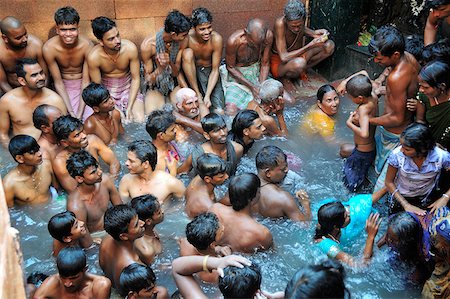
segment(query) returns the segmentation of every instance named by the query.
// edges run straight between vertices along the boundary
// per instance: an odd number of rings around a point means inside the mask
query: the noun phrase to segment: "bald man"
[[[22,22],[14,17],[8,16],[1,21],[0,26],[2,37],[0,41],[0,94],[5,93],[16,87],[22,86],[18,82],[15,70],[16,60],[20,58],[32,58],[37,59],[44,72],[45,75],[48,76],[48,70],[42,54],[42,41],[35,36],[27,33],[27,31]]]

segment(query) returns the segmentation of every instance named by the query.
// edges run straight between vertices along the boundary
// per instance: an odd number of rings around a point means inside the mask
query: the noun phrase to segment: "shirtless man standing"
[[[375,161],[375,169],[379,176],[376,185],[376,190],[381,189],[384,185],[384,180],[388,165],[386,162],[387,158],[392,150],[399,146],[400,142],[399,138],[400,134],[412,121],[412,113],[407,108],[406,104],[408,98],[414,98],[418,89],[418,83],[417,79],[420,66],[412,54],[404,51],[405,45],[402,33],[396,28],[392,26],[384,26],[379,28],[371,40],[369,46],[369,52],[374,55],[374,61],[385,67],[392,67],[391,71],[387,77],[386,82],[386,90],[384,110],[384,114],[378,117],[370,118],[370,124],[378,126],[375,136],[376,148],[377,153]]]
[[[131,143],[128,147],[126,166],[129,170],[129,174],[124,175],[121,180],[119,186],[120,197],[124,203],[128,203],[132,198],[146,194],[151,194],[155,196],[161,204],[166,200],[172,197],[180,198],[184,196],[185,187],[182,181],[163,171],[155,169],[157,161],[157,151],[155,147],[150,141],[143,140],[139,140]]]
[[[109,174],[117,180],[120,170],[120,163],[112,150],[107,146],[95,135],[90,134],[90,135],[85,134],[83,124],[80,120],[69,115],[56,119],[53,124],[53,130],[60,146],[60,151],[52,162],[52,165],[56,176],[59,182],[65,191],[69,193],[75,190],[78,185],[77,181],[71,177],[67,169],[66,162],[70,155],[84,149],[90,153],[97,161],[100,156],[109,167]]]
[[[271,232],[263,225],[258,223],[251,215],[251,206],[257,201],[260,194],[260,179],[254,174],[246,173],[244,174],[232,177],[230,181],[229,194],[232,207],[217,203],[212,206],[210,211],[216,214],[225,228],[224,235],[220,243],[222,245],[229,245],[233,252],[254,253],[256,249],[267,250],[272,246],[273,240]]]
[[[42,52],[42,41],[34,35],[28,34],[26,29],[22,23],[14,17],[9,16],[0,21],[0,27],[2,34],[2,40],[0,40],[0,94],[5,93],[21,85],[18,81],[16,73],[16,60],[23,58],[31,58],[36,59],[41,66],[46,76],[48,75],[48,72]]]
[[[92,110],[81,101],[81,94],[82,90],[89,82],[89,72],[87,64],[87,57],[92,47],[92,43],[88,38],[79,34],[79,25],[80,17],[77,11],[73,7],[67,6],[58,9],[54,16],[57,36],[54,36],[45,43],[43,49],[44,57],[54,82],[56,92],[60,95],[63,100],[70,115],[85,120],[88,116],[92,114]]]
[[[326,29],[313,30],[305,26],[305,21],[307,13],[304,4],[299,0],[289,0],[284,8],[284,16],[277,18],[275,22],[274,31],[275,41],[272,48],[271,58],[271,72],[274,77],[280,79],[289,93],[295,93],[295,88],[291,80],[305,79],[307,69],[314,66],[334,53],[335,46],[334,42],[328,39],[329,33]],[[304,46],[304,36],[313,37],[313,40]]]
[[[37,60],[28,58],[18,60],[16,68],[17,79],[21,87],[13,89],[5,94],[0,100],[0,142],[6,147],[9,141],[9,129],[12,124],[12,135],[25,134],[38,139],[40,135],[40,131],[33,126],[32,115],[36,107],[42,104],[47,104],[52,105],[60,109],[64,115],[67,113],[64,103],[59,95],[53,91],[45,87],[45,81],[46,77],[44,72]]]
[[[42,159],[42,155],[40,151],[40,147],[33,137],[26,135],[17,135],[11,139],[9,146],[9,152],[18,164],[16,167],[10,170],[3,180],[6,202],[8,207],[12,207],[15,202],[23,205],[27,204],[44,203],[49,201],[52,196],[50,186],[57,186],[50,161]]]
[[[97,17],[91,23],[94,34],[99,42],[88,55],[88,60],[89,73],[91,81],[105,86],[109,91],[111,96],[115,101],[116,106],[118,110],[125,114],[126,118],[140,122],[144,121],[144,107],[143,96],[140,92],[140,66],[138,54],[138,50],[135,44],[128,40],[121,38],[115,22],[107,17]]]
[[[256,157],[256,165],[259,177],[261,181],[261,194],[259,200],[252,206],[252,210],[265,217],[277,218],[280,217],[286,217],[295,221],[307,221],[311,219],[311,211],[309,198],[305,191],[301,190],[297,191],[296,195],[300,202],[304,211],[300,210],[296,200],[291,194],[282,189],[278,184],[284,180],[288,172],[288,167],[286,154],[279,148],[275,146],[266,146],[259,151]]]
[[[188,47],[183,52],[183,70],[190,86],[196,93],[198,98],[203,100],[204,104],[213,112],[220,114],[224,113],[223,109],[225,105],[222,85],[219,74],[219,68],[222,56],[223,44],[222,36],[212,29],[212,14],[205,8],[201,7],[193,10],[191,20],[193,27],[188,36]]]
[[[141,45],[141,54],[144,65],[144,71],[145,81],[148,86],[145,103],[146,113],[161,108],[165,102],[165,98],[170,97],[170,101],[175,104],[175,94],[177,90],[177,84],[185,88],[184,80],[180,74],[182,55],[183,51],[187,46],[188,42],[186,38],[191,27],[190,20],[184,15],[176,10],[172,10],[165,19],[164,28],[157,32],[155,36],[150,36],[144,39]]]
[[[37,141],[41,148],[43,159],[49,160],[53,160],[60,149],[53,131],[53,121],[62,116],[61,110],[54,106],[45,104],[41,104],[35,109],[33,113],[33,123],[35,127],[41,131],[41,135]]]
[[[93,237],[97,237],[92,233],[100,232],[99,237],[104,228],[103,221],[104,214],[108,207],[110,202],[114,205],[123,204],[113,181],[107,175],[102,175],[102,171],[98,165],[97,160],[85,150],[81,150],[71,154],[66,163],[69,174],[77,181],[78,185],[74,191],[69,193],[67,201],[67,210],[73,212],[78,219],[86,223],[87,233]]]
[[[227,114],[234,115],[240,109],[245,109],[247,105],[252,99],[259,99],[259,86],[263,81],[267,79],[269,72],[269,56],[273,41],[273,33],[267,27],[264,21],[260,19],[251,19],[248,23],[246,28],[235,31],[228,39],[226,46],[226,68],[229,73],[225,84],[226,88],[225,95]]]

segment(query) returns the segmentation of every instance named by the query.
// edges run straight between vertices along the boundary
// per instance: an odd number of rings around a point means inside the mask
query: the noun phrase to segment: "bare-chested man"
[[[16,203],[23,205],[28,204],[44,203],[49,201],[52,196],[50,185],[57,186],[50,161],[42,159],[42,155],[40,151],[40,147],[33,137],[26,135],[17,135],[10,140],[9,147],[9,151],[12,156],[18,165],[9,171],[9,173],[4,177],[3,182],[6,202],[8,207],[12,207]]]
[[[226,68],[228,71],[227,81],[225,83],[226,88],[225,95],[227,114],[234,115],[240,109],[245,109],[251,100],[259,98],[259,85],[268,77],[270,65],[269,64],[269,56],[273,41],[273,32],[267,28],[267,24],[260,19],[251,19],[248,23],[246,28],[235,31],[228,39],[226,46]]]
[[[42,41],[32,34],[28,34],[26,29],[22,23],[14,17],[8,16],[3,19],[0,23],[0,26],[2,34],[2,40],[0,40],[0,93],[5,93],[16,87],[20,87],[16,73],[16,60],[23,58],[32,58],[37,60],[43,69],[45,75],[49,75],[42,52]]]
[[[124,203],[128,203],[132,198],[146,194],[151,194],[155,196],[161,204],[166,200],[172,197],[180,198],[184,196],[185,188],[183,182],[164,171],[155,169],[157,161],[157,151],[155,147],[150,141],[144,140],[139,140],[131,143],[128,147],[126,166],[129,170],[129,174],[124,175],[120,182],[119,187],[120,197]]]
[[[103,276],[92,274],[87,272],[86,255],[82,249],[78,247],[68,247],[61,250],[57,257],[56,262],[58,273],[48,277],[36,291],[33,298],[36,299],[49,299],[88,298],[105,299],[110,298],[111,288],[111,281],[107,278]]]
[[[230,200],[232,207],[217,203],[212,206],[210,211],[216,214],[225,228],[224,235],[220,243],[222,245],[229,245],[233,252],[253,253],[257,250],[266,250],[272,246],[273,242],[272,235],[268,228],[263,225],[258,223],[251,215],[251,206],[257,201],[260,194],[260,179],[254,174],[247,173],[230,178],[230,183],[229,192]]]
[[[193,27],[189,33],[188,38],[188,47],[183,52],[183,70],[190,86],[196,93],[198,98],[203,100],[204,104],[213,112],[220,114],[224,113],[225,100],[219,73],[219,68],[222,56],[223,44],[222,36],[212,29],[212,14],[205,8],[201,7],[193,10],[191,20]]]
[[[53,124],[53,130],[61,149],[52,162],[53,169],[58,180],[64,190],[69,193],[73,191],[77,188],[78,184],[74,178],[70,176],[66,166],[66,162],[70,155],[84,149],[90,153],[97,161],[99,157],[109,166],[109,174],[115,179],[117,179],[120,169],[120,164],[114,153],[109,147],[105,145],[103,141],[96,136],[91,134],[87,135],[84,131],[83,124],[80,120],[69,115],[56,119]]]
[[[41,135],[37,141],[40,146],[43,158],[49,160],[53,160],[60,149],[53,131],[53,121],[62,116],[61,110],[54,106],[45,104],[41,104],[35,109],[33,113],[33,123],[35,127],[41,131]]]
[[[32,115],[36,107],[42,104],[47,104],[52,105],[60,109],[64,115],[67,113],[64,103],[59,95],[53,91],[45,87],[45,81],[46,77],[44,72],[37,60],[28,58],[18,60],[16,68],[17,79],[21,87],[13,89],[5,94],[0,100],[0,142],[6,147],[9,141],[9,131],[12,126],[12,135],[25,134],[38,139],[40,135],[40,131],[33,126]]]
[[[190,20],[184,15],[176,10],[172,10],[165,19],[164,28],[157,32],[155,36],[150,36],[144,39],[141,45],[141,54],[144,65],[144,76],[148,89],[145,102],[145,108],[147,113],[154,110],[159,109],[163,106],[168,97],[173,104],[175,103],[175,94],[177,90],[177,86],[185,87],[184,79],[180,75],[182,56],[183,51],[187,46],[188,42],[186,38],[191,27]]]
[[[107,17],[97,17],[91,23],[94,34],[99,42],[91,51],[88,56],[88,60],[89,73],[91,81],[105,86],[109,90],[111,97],[115,100],[116,108],[128,118],[140,122],[144,121],[144,107],[143,96],[140,92],[140,66],[137,47],[133,42],[121,38],[115,22]]]
[[[307,69],[314,66],[334,53],[335,46],[334,42],[328,39],[329,33],[326,29],[313,30],[305,26],[305,21],[307,13],[304,4],[299,0],[289,0],[284,8],[284,16],[277,18],[275,22],[274,31],[274,42],[270,59],[271,61],[271,72],[274,77],[281,80],[289,93],[295,94],[295,88],[292,81],[299,79],[306,79],[306,73]],[[304,39],[305,35],[314,39],[304,46]]]
[[[310,203],[308,195],[302,190],[296,192],[296,195],[300,202],[304,211],[300,210],[296,200],[291,194],[282,189],[279,185],[285,178],[288,172],[288,167],[286,154],[279,148],[275,146],[266,146],[259,151],[256,157],[256,165],[259,177],[261,181],[261,194],[259,199],[252,207],[253,211],[265,217],[277,218],[280,217],[286,217],[295,221],[306,221],[311,219],[311,214]]]
[[[81,99],[81,94],[82,90],[89,82],[89,72],[87,64],[87,57],[92,47],[91,41],[86,37],[79,34],[79,25],[80,17],[77,11],[73,7],[67,6],[58,9],[55,13],[54,18],[56,25],[56,31],[57,35],[48,40],[44,45],[43,49],[44,57],[54,82],[55,90],[63,99],[69,114],[75,117],[85,120],[92,113],[92,109],[86,106]]]
[[[378,190],[384,186],[384,179],[387,168],[386,160],[392,150],[401,144],[399,138],[401,132],[412,122],[412,113],[406,108],[407,98],[415,97],[418,87],[418,83],[417,79],[420,66],[412,54],[404,51],[405,45],[402,33],[396,28],[392,26],[384,26],[379,28],[371,40],[369,46],[369,50],[374,56],[374,61],[379,64],[385,67],[392,67],[391,71],[387,77],[386,82],[386,91],[384,109],[384,114],[378,117],[370,118],[370,124],[378,126],[375,136],[376,148],[377,153],[375,161],[375,169],[379,176],[375,189]]]
[[[113,182],[109,176],[103,175],[96,159],[91,154],[84,150],[81,150],[70,155],[66,162],[67,170],[71,176],[77,181],[78,185],[74,191],[70,192],[67,201],[67,210],[73,212],[78,219],[86,223],[87,233],[94,237],[101,237],[103,229],[103,219],[105,211],[107,210],[110,202],[114,205],[122,204],[119,194]]]
[[[196,170],[198,175],[192,179],[186,190],[186,196],[185,211],[188,217],[192,218],[202,213],[207,212],[212,205],[221,199],[216,199],[214,192],[214,188],[219,185],[221,185],[228,179],[228,175],[226,171],[227,167],[226,162],[216,155],[212,154],[203,154],[198,158]]]

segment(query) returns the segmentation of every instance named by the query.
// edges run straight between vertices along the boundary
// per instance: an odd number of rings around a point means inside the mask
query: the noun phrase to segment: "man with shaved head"
[[[41,131],[41,136],[37,141],[41,149],[43,159],[53,160],[60,149],[57,139],[53,131],[53,122],[58,118],[63,115],[60,109],[54,106],[46,104],[42,104],[35,109],[33,113],[33,123],[35,128]]]
[[[273,34],[268,28],[264,21],[260,19],[251,19],[248,23],[246,28],[235,31],[229,38],[226,45],[226,67],[228,74],[225,84],[226,89],[225,93],[226,109],[228,114],[235,114],[237,110],[246,108],[248,103],[253,99],[259,99],[259,89],[260,83],[267,79],[269,72],[269,56],[273,41]]]
[[[33,35],[27,33],[27,31],[22,22],[14,17],[8,16],[3,19],[0,23],[2,38],[0,41],[0,94],[5,93],[16,87],[22,86],[18,82],[15,70],[16,60],[20,58],[32,58],[37,59],[44,72],[45,75],[48,75],[47,67],[43,58],[42,49],[42,43],[40,39]]]

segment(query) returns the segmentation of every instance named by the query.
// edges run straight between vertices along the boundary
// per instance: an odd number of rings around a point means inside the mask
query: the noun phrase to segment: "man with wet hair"
[[[150,266],[146,266],[138,263],[133,263],[123,269],[120,275],[120,285],[118,289],[120,294],[125,298],[132,299],[144,298],[163,299],[168,299],[169,297],[168,293],[166,288],[156,285],[156,277],[153,271]]]
[[[127,160],[125,164],[129,171],[129,173],[123,176],[119,185],[119,192],[123,202],[128,203],[132,198],[146,194],[151,194],[155,196],[161,204],[168,199],[174,197],[179,198],[184,197],[185,187],[182,181],[164,171],[156,170],[157,156],[157,151],[154,145],[149,140],[139,140],[131,142],[128,147]]]
[[[76,218],[86,223],[87,233],[94,238],[102,237],[105,235],[103,221],[104,214],[110,203],[114,205],[122,204],[119,194],[112,179],[108,176],[103,174],[96,159],[88,152],[83,149],[71,154],[66,163],[67,170],[71,177],[75,179],[77,183],[77,187],[74,191],[70,192],[67,201],[67,209],[75,213]]]
[[[214,188],[219,185],[222,185],[228,178],[227,170],[227,165],[225,161],[214,154],[206,153],[199,156],[196,165],[197,176],[192,179],[187,188],[185,198],[186,198],[185,211],[188,217],[192,218],[202,213],[207,212],[210,207],[217,201],[225,199],[217,199],[214,192]]]
[[[43,158],[47,160],[53,160],[60,149],[53,131],[53,121],[62,116],[61,110],[54,106],[46,104],[37,106],[33,113],[33,124],[35,128],[41,131],[41,135],[37,141],[40,146]]]
[[[89,70],[89,74],[91,81],[105,86],[109,91],[112,98],[114,99],[116,108],[128,119],[140,122],[144,121],[144,114],[150,111],[144,109],[143,95],[140,92],[140,64],[138,54],[138,49],[134,43],[125,39],[121,39],[118,29],[115,22],[107,17],[102,16],[94,19],[91,23],[94,35],[99,42],[90,52],[87,59]]]
[[[260,85],[259,99],[254,99],[247,104],[247,109],[253,110],[257,112],[261,120],[269,135],[286,137],[288,135],[288,131],[283,112],[285,101],[283,84],[279,81],[272,79],[267,79]]]
[[[87,271],[88,267],[86,263],[86,255],[82,249],[78,247],[68,247],[61,250],[57,257],[56,262],[58,273],[48,277],[36,291],[33,298],[37,299],[52,298],[69,298],[80,297],[102,299],[110,298],[111,290],[111,281],[107,278],[103,276],[92,274]]]
[[[307,80],[306,74],[307,70],[332,55],[335,49],[335,45],[333,41],[329,39],[329,33],[326,29],[312,30],[305,25],[307,11],[301,0],[288,0],[284,8],[284,16],[277,18],[275,22],[274,33],[275,37],[270,58],[271,62],[271,72],[274,78],[280,79],[288,92],[295,96],[296,88],[293,84],[297,79]],[[304,45],[304,36],[313,38],[310,42]]]
[[[17,166],[11,169],[4,178],[3,183],[6,203],[8,207],[13,207],[15,202],[21,205],[45,203],[51,199],[53,194],[56,194],[56,190],[51,189],[51,185],[58,186],[49,160],[43,160],[39,145],[33,137],[26,135],[17,135],[10,140],[9,147],[9,151],[14,160],[17,162]]]
[[[259,85],[268,78],[269,70],[269,56],[273,41],[273,34],[264,21],[260,19],[251,19],[248,23],[246,28],[237,30],[229,37],[225,47],[226,51],[226,59],[227,81],[224,82],[226,88],[225,95],[227,114],[234,115],[240,109],[245,109],[252,99],[259,99]]]
[[[91,41],[83,35],[79,35],[79,25],[80,17],[77,11],[73,7],[68,6],[59,8],[55,13],[54,18],[56,25],[56,35],[48,40],[44,45],[43,49],[44,57],[53,80],[56,92],[60,95],[63,100],[70,115],[85,120],[93,113],[91,107],[86,107],[81,98],[82,89],[89,83],[89,72],[87,64],[87,58],[89,53],[93,46]]]
[[[219,74],[219,68],[222,56],[223,44],[222,36],[212,29],[212,24],[213,18],[210,12],[206,8],[200,7],[193,10],[191,20],[193,28],[189,33],[187,40],[188,40],[188,47],[183,51],[182,61],[183,70],[190,86],[196,93],[198,98],[203,100],[204,104],[212,111],[223,115],[225,103],[221,80]]]
[[[26,29],[22,22],[16,18],[11,16],[6,16],[0,23],[0,27],[2,35],[2,40],[0,40],[0,94],[8,92],[17,87],[22,86],[18,81],[16,70],[16,60],[23,58],[29,58],[36,59],[42,68],[45,75],[48,76],[48,72],[42,52],[42,41],[34,35],[28,34]]]
[[[53,250],[52,255],[57,256],[62,249],[67,247],[80,246],[84,248],[89,248],[92,244],[92,239],[87,232],[85,225],[83,221],[77,219],[75,214],[70,211],[65,211],[55,215],[51,217],[48,223],[48,230],[53,239]]]
[[[243,147],[243,153],[246,154],[253,145],[256,140],[262,139],[266,130],[257,112],[253,110],[245,109],[237,113],[233,120],[231,130],[228,135],[230,139],[242,145]]]
[[[46,76],[41,66],[36,59],[28,58],[17,59],[16,71],[17,77],[20,87],[14,89],[4,94],[0,101],[0,142],[6,147],[9,141],[9,130],[12,129],[12,135],[26,134],[38,139],[40,135],[40,131],[33,126],[32,119],[32,115],[36,107],[42,104],[47,104],[52,105],[60,109],[64,115],[67,111],[60,96],[53,91],[45,87],[45,82]]]
[[[164,220],[164,213],[161,206],[157,198],[150,194],[145,194],[132,199],[131,205],[136,211],[140,220],[144,221],[145,232],[142,238],[137,239],[134,244],[136,250],[140,258],[144,263],[149,265],[153,262],[154,258],[162,252],[162,245],[159,236],[155,230],[155,226]]]
[[[84,149],[92,155],[97,161],[100,157],[109,167],[109,174],[115,179],[117,179],[120,169],[120,163],[112,150],[104,144],[104,142],[95,135],[85,133],[82,121],[69,115],[59,117],[53,123],[53,130],[61,149],[52,162],[53,169],[58,180],[65,191],[69,193],[75,190],[78,185],[77,181],[72,177],[70,175],[67,169],[66,161],[70,155]]]
[[[288,166],[286,154],[279,148],[275,146],[266,146],[259,151],[256,157],[256,165],[258,176],[261,181],[261,194],[258,201],[252,206],[252,210],[266,217],[274,218],[285,217],[295,221],[306,221],[311,220],[311,213],[309,197],[304,190],[297,191],[296,195],[304,211],[302,212],[299,207],[296,199],[289,193],[281,188],[279,185],[285,178],[288,172]]]
[[[258,202],[260,195],[260,189],[261,181],[255,174],[247,173],[235,176],[230,179],[229,190],[229,196],[232,207],[226,206],[220,203],[214,204],[209,211],[216,214],[225,227],[224,236],[220,244],[226,244],[230,246],[233,252],[253,253],[257,250],[268,250],[273,244],[273,240],[272,235],[268,228],[256,221],[252,216],[251,212],[252,206]]]
[[[164,28],[158,31],[155,36],[150,36],[144,39],[140,47],[141,51],[142,60],[144,64],[144,78],[148,88],[146,96],[146,113],[154,110],[159,109],[163,106],[168,98],[172,104],[175,104],[175,94],[179,86],[186,87],[184,80],[180,74],[183,50],[187,47],[188,42],[186,38],[191,27],[191,23],[188,17],[187,17],[177,10],[172,10],[165,19],[164,24]]]

